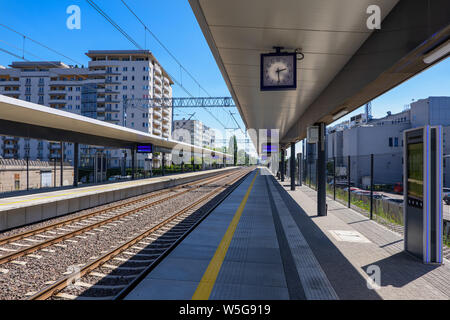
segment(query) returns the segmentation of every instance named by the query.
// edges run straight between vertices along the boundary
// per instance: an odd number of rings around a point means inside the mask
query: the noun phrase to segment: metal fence
[[[337,201],[366,214],[372,219],[383,219],[399,226],[403,225],[403,179],[402,152],[398,153],[358,156],[335,157],[327,159],[326,167],[327,175],[326,187],[328,196]],[[303,181],[306,185],[316,190],[317,188],[317,159],[302,159],[303,174],[302,172]]]

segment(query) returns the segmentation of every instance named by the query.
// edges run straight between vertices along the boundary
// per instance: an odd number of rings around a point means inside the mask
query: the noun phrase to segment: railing
[[[335,157],[327,159],[326,168],[327,175],[326,188],[327,196],[349,207],[354,209],[370,218],[388,226],[399,232],[403,232],[404,221],[403,212],[403,153],[398,151],[393,153],[356,156]],[[305,185],[317,191],[317,159],[302,159],[302,180]],[[450,163],[444,165],[443,180],[444,187],[443,207],[444,225],[450,225]],[[445,243],[450,246],[450,241],[445,234]],[[444,194],[449,194],[448,198]]]

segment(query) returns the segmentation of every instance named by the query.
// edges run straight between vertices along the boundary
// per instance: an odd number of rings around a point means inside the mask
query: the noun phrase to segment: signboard
[[[311,127],[307,127],[307,143],[313,144],[319,142],[319,126],[309,126]]]
[[[262,153],[269,154],[273,153],[277,153],[278,151],[278,144],[273,144],[269,142],[267,143],[263,143],[262,146]]]
[[[442,209],[442,126],[426,126],[403,131],[405,145],[404,150],[404,199],[403,203],[404,217],[404,247],[406,251],[422,259],[424,263],[442,263],[442,228],[443,224]]]
[[[137,145],[137,153],[152,153],[152,146],[151,144],[149,145]]]

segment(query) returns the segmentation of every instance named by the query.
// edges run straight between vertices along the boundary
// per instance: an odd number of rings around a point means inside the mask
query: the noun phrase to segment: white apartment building
[[[87,68],[67,65],[59,61],[29,62],[13,62],[9,68],[0,67],[0,94],[32,102],[139,130],[168,140],[171,136],[172,108],[149,108],[145,99],[156,98],[171,98],[173,82],[149,50],[94,50],[86,53],[90,60]],[[0,142],[0,156],[4,158],[25,158],[27,153],[31,159],[43,160],[61,159],[61,144],[13,137],[1,137]],[[123,155],[121,150],[106,150],[111,167],[120,167]],[[64,154],[66,161],[73,158],[72,144],[64,143]],[[81,145],[80,149],[81,165],[83,165],[83,157],[89,159],[86,154],[96,152]],[[138,161],[143,161],[143,156],[139,154]]]
[[[181,120],[173,120],[173,129],[175,130],[180,129],[184,129],[188,131],[190,135],[190,141],[182,141],[198,146],[203,146],[201,147],[211,148],[211,149],[215,147],[215,134],[214,130],[205,125],[199,120],[185,120],[184,118]],[[178,140],[180,140],[178,136]]]

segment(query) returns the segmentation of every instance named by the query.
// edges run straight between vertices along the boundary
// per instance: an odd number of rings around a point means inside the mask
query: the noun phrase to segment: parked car
[[[403,199],[399,199],[386,197],[386,200],[392,202],[396,203],[401,204],[403,203]]]
[[[447,205],[450,205],[450,188],[443,188],[443,192],[442,196],[444,201]]]
[[[399,194],[403,193],[403,184],[399,182],[395,183],[395,184],[393,189],[395,193],[399,193]]]

